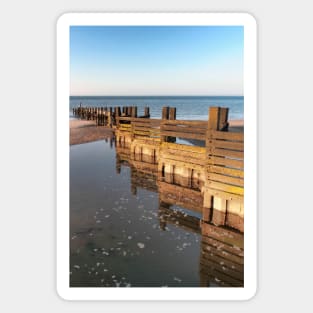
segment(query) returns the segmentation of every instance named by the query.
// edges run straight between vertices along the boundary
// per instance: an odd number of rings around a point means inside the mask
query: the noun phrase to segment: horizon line
[[[71,97],[112,97],[244,97],[244,95],[68,95]]]

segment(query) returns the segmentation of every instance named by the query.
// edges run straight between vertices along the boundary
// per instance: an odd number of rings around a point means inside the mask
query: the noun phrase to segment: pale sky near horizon
[[[70,31],[70,95],[114,95],[118,96],[137,95],[141,96],[150,95],[243,95],[243,64],[244,30],[242,26],[71,26]]]

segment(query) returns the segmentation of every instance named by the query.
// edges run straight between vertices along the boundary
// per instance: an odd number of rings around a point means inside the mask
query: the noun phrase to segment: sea
[[[167,106],[172,107],[176,107],[176,119],[187,120],[208,120],[208,108],[211,106],[229,107],[229,120],[233,120],[244,119],[244,96],[70,96],[69,106],[70,112],[70,117],[72,117],[72,109],[80,105],[88,107],[92,107],[137,106],[138,116],[143,115],[144,111],[144,107],[149,107],[151,118],[161,118],[162,107]]]

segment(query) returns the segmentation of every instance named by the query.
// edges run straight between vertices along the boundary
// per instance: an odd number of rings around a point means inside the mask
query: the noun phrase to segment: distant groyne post
[[[168,120],[169,118],[169,112],[170,108],[168,106],[164,106],[163,108],[162,106],[162,120]],[[162,141],[166,142],[167,140],[167,136],[161,136],[161,141]]]
[[[146,118],[150,118],[150,112],[149,107],[145,107],[144,110],[144,117]]]

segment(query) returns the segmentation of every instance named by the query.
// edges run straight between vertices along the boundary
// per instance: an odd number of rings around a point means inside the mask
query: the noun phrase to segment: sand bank
[[[70,145],[80,144],[99,140],[107,139],[111,138],[113,134],[113,130],[109,128],[101,126],[97,126],[95,121],[75,120],[70,120]]]
[[[232,132],[244,132],[244,120],[229,120],[229,131]]]

